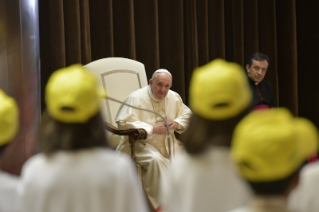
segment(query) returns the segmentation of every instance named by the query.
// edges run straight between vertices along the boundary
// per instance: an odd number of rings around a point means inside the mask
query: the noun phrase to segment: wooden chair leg
[[[140,185],[137,185],[141,188],[143,188],[142,181],[142,175],[141,166],[140,165],[136,163],[136,165],[138,176],[138,184]]]
[[[131,158],[134,160],[136,167],[138,175],[138,179],[139,187],[142,188],[142,176],[141,167],[140,165],[136,163],[135,147],[136,140],[135,140],[131,134],[129,137],[130,146],[131,150]]]

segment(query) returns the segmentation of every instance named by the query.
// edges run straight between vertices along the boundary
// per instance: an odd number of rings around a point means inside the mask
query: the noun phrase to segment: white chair
[[[115,57],[111,57],[94,61],[84,66],[85,68],[94,73],[97,77],[102,87],[107,90],[107,95],[123,102],[128,95],[132,92],[147,85],[148,85],[145,69],[144,65],[137,61],[125,58]],[[103,103],[102,108],[102,114],[104,118],[107,122],[111,124],[115,127],[118,127],[115,118],[119,109],[121,105],[118,103],[110,101],[106,99]]]
[[[101,86],[107,91],[107,95],[124,103],[125,98],[132,92],[147,85],[148,84],[144,65],[137,61],[125,58],[115,57],[110,57],[93,61],[83,67],[95,74]],[[143,129],[122,130],[120,126],[116,123],[115,119],[121,104],[106,99],[101,102],[101,109],[102,115],[106,122],[106,130],[110,131],[107,134],[112,147],[116,147],[121,139],[121,135],[129,135],[124,139],[128,139],[131,144],[131,156],[135,161],[135,140],[139,140],[146,139],[147,135],[146,131]],[[140,177],[141,175],[141,169],[140,165],[136,164]],[[141,184],[141,177],[140,182]]]

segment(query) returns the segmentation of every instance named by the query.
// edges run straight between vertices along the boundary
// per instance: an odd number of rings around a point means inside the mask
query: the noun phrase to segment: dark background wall
[[[40,74],[41,112],[46,108],[43,98],[45,85],[51,73],[60,68],[76,63],[86,64],[94,60],[107,57],[124,57],[140,61],[145,65],[148,78],[157,68],[165,68],[172,72],[175,80],[172,89],[180,93],[187,105],[189,82],[194,68],[203,65],[216,58],[221,58],[238,63],[243,66],[250,55],[258,51],[268,54],[271,64],[265,78],[273,84],[277,101],[280,106],[289,108],[293,114],[311,119],[319,128],[319,100],[317,93],[319,86],[319,49],[319,0],[291,0],[287,1],[271,0],[114,0],[55,0],[53,1],[38,1],[40,40],[40,50],[41,70]],[[9,44],[23,52],[24,48],[23,44],[24,40],[32,37],[21,37],[25,28],[23,22],[28,16],[17,20],[21,2],[17,0],[11,1],[1,0],[2,12],[0,17],[5,23],[5,27],[12,26],[6,34],[8,40],[12,40],[18,34],[20,38]],[[38,120],[35,120],[31,134],[19,133],[18,140],[29,138],[30,144],[14,144],[8,157],[7,161],[15,157],[14,153],[24,154],[14,164],[10,171],[18,174],[23,163],[33,152]],[[37,72],[26,77],[23,89],[16,87],[8,90],[10,94],[24,96],[18,100],[21,108],[32,109],[36,108],[29,104],[30,98],[25,97],[30,94],[27,90],[37,88]],[[8,52],[8,62],[20,68],[0,75],[14,79],[20,78],[25,75],[21,70],[36,70],[36,65],[26,68],[24,59],[36,52],[29,52],[20,53],[14,56]],[[31,112],[23,111],[23,122],[27,128],[34,117],[38,117],[36,111]],[[12,18],[2,19],[6,14],[12,14]],[[6,87],[10,86],[6,80],[2,80]],[[18,145],[18,153],[13,149]],[[36,6],[32,11],[38,11]],[[14,27],[11,23],[17,23]],[[9,34],[14,31],[18,33]],[[35,92],[34,97],[39,94]]]
[[[317,96],[319,75],[318,70],[319,52],[318,54],[319,36],[319,1],[313,0],[292,0],[288,1],[262,0],[150,0],[73,0],[65,1],[39,1],[40,22],[41,74],[42,92],[49,76],[54,70],[75,63],[86,64],[93,60],[108,57],[125,57],[137,60],[145,64],[148,77],[158,68],[166,68],[174,74],[174,84],[172,89],[178,92],[187,103],[189,82],[193,69],[218,57],[244,65],[250,55],[258,51],[265,53],[270,57],[271,64],[265,79],[273,84],[279,106],[287,107],[296,115],[307,117],[319,127],[319,100]],[[42,100],[42,110],[46,106]]]

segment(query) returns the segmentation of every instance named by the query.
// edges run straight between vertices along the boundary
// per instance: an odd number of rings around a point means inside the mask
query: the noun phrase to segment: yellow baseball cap
[[[266,110],[254,111],[249,114],[239,122],[235,129],[232,142],[231,153],[232,157],[237,164],[241,175],[251,182],[268,182],[283,179],[287,177],[297,170],[308,157],[315,153],[318,149],[318,132],[315,126],[308,120],[304,118],[295,118],[286,108],[278,108],[271,110]]]
[[[202,117],[213,120],[221,120],[234,117],[240,113],[251,104],[252,97],[252,93],[249,86],[247,77],[242,67],[236,63],[228,62],[222,59],[216,59],[211,62],[194,70],[190,85],[190,105],[193,111]]]
[[[8,96],[0,89],[0,146],[7,145],[16,134],[18,130],[19,120],[19,112],[18,107],[16,101],[12,98]]]
[[[45,95],[45,100],[47,105],[47,109],[50,115],[57,120],[66,123],[85,123],[92,117],[98,113],[100,105],[101,97],[106,97],[106,94],[98,85],[96,77],[91,73],[85,69],[79,63],[65,68],[59,69],[52,74],[46,86]]]

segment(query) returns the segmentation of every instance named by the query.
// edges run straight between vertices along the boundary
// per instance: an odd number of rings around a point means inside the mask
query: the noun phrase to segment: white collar
[[[151,89],[151,87],[152,86],[148,85],[148,92],[151,99],[157,103],[161,103],[166,97],[162,100],[157,99],[154,95]]]

